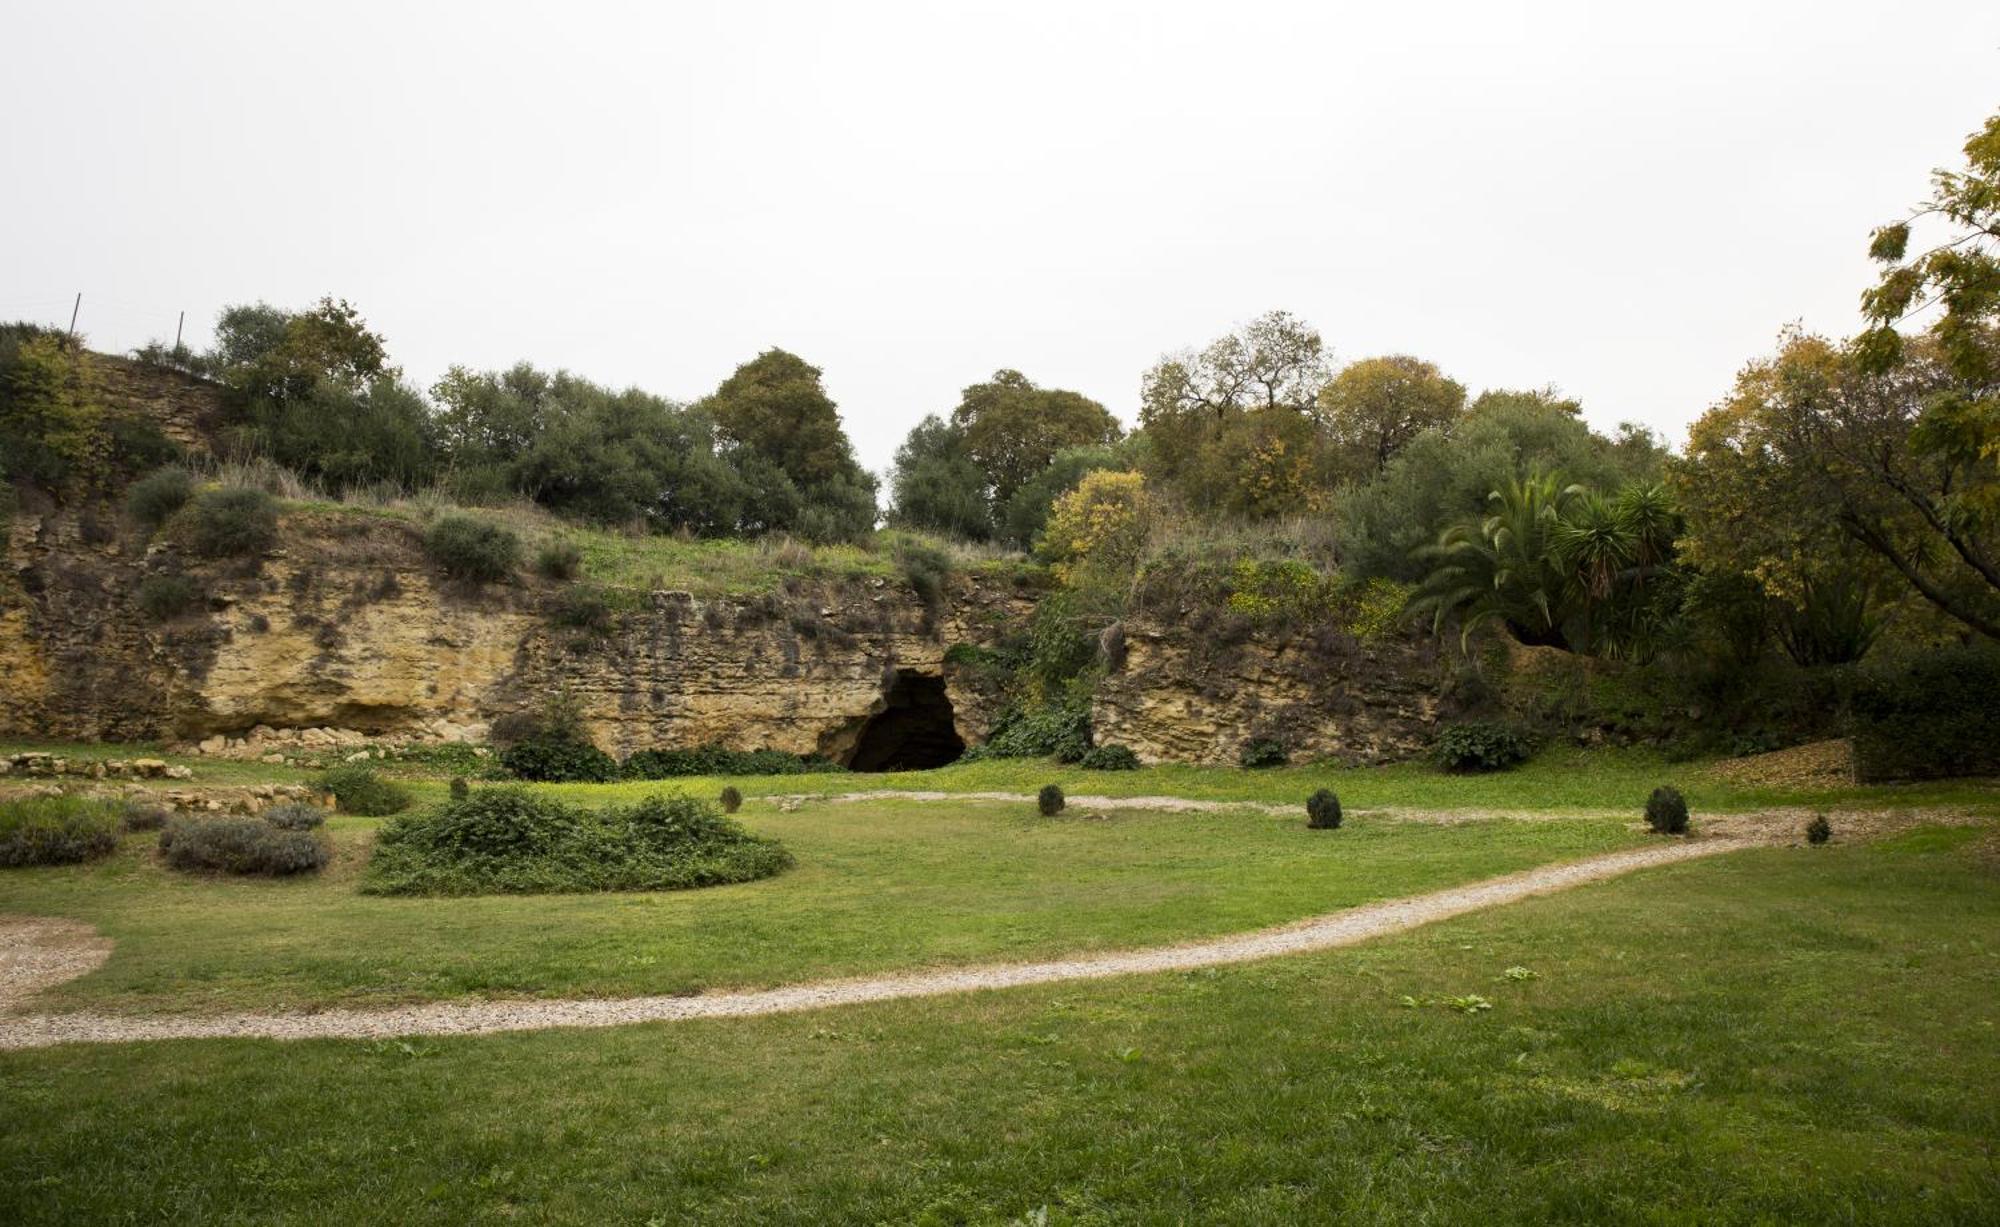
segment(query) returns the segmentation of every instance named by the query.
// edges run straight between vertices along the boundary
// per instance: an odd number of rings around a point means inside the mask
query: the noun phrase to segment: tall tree
[[[932,414],[915,426],[896,453],[891,479],[892,502],[889,519],[896,526],[926,530],[972,540],[985,540],[993,534],[993,510],[989,499],[987,475],[968,453],[962,430]]]
[[[1405,354],[1359,360],[1343,369],[1318,395],[1318,410],[1349,475],[1365,478],[1381,470],[1404,446],[1426,429],[1449,430],[1465,410],[1466,388],[1442,374],[1434,364]]]
[[[1913,446],[1929,408],[1964,386],[1938,344],[1928,339],[1909,342],[1893,367],[1872,369],[1855,351],[1819,337],[1790,332],[1775,357],[1753,363],[1739,375],[1734,393],[1693,425],[1685,460],[1674,466],[1673,485],[1690,518],[1689,556],[1705,566],[1755,575],[1778,595],[1795,596],[1838,556],[1834,539],[1843,536],[1881,559],[1936,608],[1982,634],[2000,640],[2000,533],[1991,519],[1972,510],[1991,502],[2000,473],[1974,453]]]
[[[871,530],[876,517],[875,480],[857,463],[836,406],[823,388],[820,369],[785,351],[774,348],[743,364],[710,395],[692,408],[712,420],[727,439],[763,458],[798,491],[798,514],[776,518],[768,527],[791,530],[819,540],[853,539]]]
[[[987,475],[991,499],[1004,504],[1022,484],[1046,468],[1057,452],[1067,448],[1109,444],[1118,440],[1122,432],[1116,418],[1100,403],[1073,391],[1040,388],[1018,371],[1003,368],[988,381],[966,387],[950,420],[961,433],[965,453]]]
[[[1274,310],[1197,351],[1185,351],[1162,358],[1142,379],[1140,414],[1156,468],[1170,478],[1179,478],[1197,464],[1199,455],[1253,408],[1282,409],[1308,415],[1327,380],[1327,353],[1318,331],[1286,312]]]

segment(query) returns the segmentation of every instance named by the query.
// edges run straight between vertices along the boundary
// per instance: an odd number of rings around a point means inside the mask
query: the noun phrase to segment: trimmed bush
[[[257,816],[177,817],[161,833],[159,847],[164,861],[174,869],[192,872],[214,872],[238,875],[287,876],[318,871],[330,861],[331,847],[323,837],[310,831],[281,829]]]
[[[1446,771],[1466,773],[1492,772],[1510,769],[1526,761],[1534,749],[1532,738],[1518,726],[1496,721],[1467,721],[1445,728],[1439,738],[1434,751],[1437,763]]]
[[[230,488],[205,492],[193,501],[189,526],[189,545],[198,554],[213,558],[234,557],[265,553],[277,542],[278,511],[275,499],[260,489]]]
[[[1259,769],[1284,766],[1289,762],[1289,754],[1281,743],[1266,737],[1247,741],[1239,752],[1239,764],[1246,769]]]
[[[1859,782],[2000,775],[2000,719],[1995,718],[1996,696],[2000,696],[2000,651],[1982,647],[1952,647],[1933,650],[1893,670],[1869,670],[1858,679],[1851,701],[1851,730],[1856,776]]]
[[[325,812],[317,807],[299,803],[288,803],[271,807],[260,815],[266,822],[277,829],[289,831],[310,831],[320,828],[325,822]]]
[[[73,795],[24,797],[0,803],[0,867],[44,866],[81,863],[110,854],[117,846],[123,815],[121,805]]]
[[[611,782],[621,777],[617,761],[580,734],[553,730],[540,732],[508,747],[500,755],[501,766],[518,779],[540,782]]]
[[[624,764],[621,772],[626,779],[643,780],[722,775],[777,775],[841,772],[847,769],[819,755],[800,755],[774,750],[736,751],[712,744],[689,749],[646,750],[633,753]]]
[[[332,767],[319,776],[318,787],[333,795],[341,812],[364,816],[385,816],[398,813],[410,806],[411,795],[400,786],[378,776],[374,770],[366,766],[356,764]]]
[[[1645,815],[1649,828],[1656,833],[1680,835],[1688,832],[1689,822],[1688,807],[1682,794],[1673,786],[1660,786],[1652,792],[1645,805]]]
[[[1051,817],[1060,813],[1066,808],[1066,799],[1062,789],[1053,783],[1042,787],[1037,795],[1037,807],[1042,816]]]
[[[538,551],[535,557],[534,566],[537,573],[550,580],[564,582],[573,580],[581,573],[583,558],[580,548],[570,541],[555,541],[544,544]]]
[[[476,583],[498,582],[511,576],[520,554],[520,541],[511,530],[465,515],[446,515],[437,520],[424,535],[424,547],[427,555],[453,579]]]
[[[1815,846],[1822,845],[1830,841],[1832,832],[1829,820],[1823,812],[1815,815],[1806,825],[1804,833],[1808,843]]]
[[[147,575],[139,584],[135,594],[136,603],[143,614],[153,621],[166,621],[184,614],[198,606],[204,599],[199,587],[192,577],[178,573]]]
[[[591,810],[517,788],[483,788],[466,799],[384,824],[364,879],[363,892],[388,895],[451,895],[683,889],[749,881],[777,874],[794,862],[778,842],[753,836],[710,804],[679,795],[653,796],[633,805]]]
[[[134,483],[127,492],[125,503],[128,514],[136,521],[152,530],[157,528],[189,502],[194,492],[194,482],[190,473],[183,468],[172,467],[158,470]]]
[[[1314,792],[1306,802],[1309,829],[1338,829],[1343,820],[1342,806],[1335,793],[1328,789],[1323,788]]]
[[[719,801],[722,811],[726,814],[734,814],[739,810],[743,802],[743,796],[739,789],[734,786],[724,786],[719,795]]]
[[[144,832],[162,830],[172,817],[172,813],[164,807],[138,801],[128,801],[123,804],[121,819],[122,829],[127,832]]]
[[[1139,769],[1140,763],[1137,756],[1129,747],[1111,745],[1092,748],[1078,760],[1078,765],[1084,769],[1107,771],[1126,771]]]

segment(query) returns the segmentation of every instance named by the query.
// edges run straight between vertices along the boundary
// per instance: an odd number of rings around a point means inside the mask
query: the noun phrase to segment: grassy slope
[[[1988,1223],[2000,1196],[1997,1168],[2000,882],[1957,833],[1910,835],[1884,846],[1760,851],[1652,871],[1342,951],[1220,970],[759,1019],[466,1039],[371,1043],[194,1042],[0,1055],[0,1221],[411,1222],[1008,1222],[1050,1206],[1047,1222],[1731,1222]],[[1399,1006],[1401,997],[1473,993],[1495,1003],[1484,1014]],[[1511,983],[1500,972],[1518,964],[1539,978]]]
[[[809,804],[790,814],[753,801],[741,816],[752,830],[782,838],[800,864],[774,880],[691,892],[428,900],[367,898],[354,893],[373,821],[343,817],[333,824],[341,855],[315,880],[279,881],[192,878],[165,870],[150,858],[151,837],[133,836],[112,860],[84,867],[8,871],[0,880],[0,911],[73,917],[96,924],[118,944],[108,967],[58,992],[55,1006],[194,1010],[393,1001],[461,996],[673,993],[727,985],[765,985],[862,972],[1141,945],[1248,929],[1635,843],[1643,837],[1618,820],[1492,821],[1447,827],[1359,818],[1339,832],[1308,832],[1301,817],[1111,811],[1110,817],[1041,819],[1029,805],[883,803]]]

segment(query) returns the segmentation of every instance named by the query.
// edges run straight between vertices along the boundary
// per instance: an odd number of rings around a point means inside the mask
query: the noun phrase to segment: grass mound
[[[364,880],[363,892],[382,895],[453,895],[683,889],[750,881],[778,874],[793,863],[791,855],[775,841],[753,836],[710,804],[679,795],[652,796],[632,805],[592,810],[514,788],[481,789],[434,810],[393,820],[382,828]]]
[[[122,825],[122,808],[119,804],[73,796],[28,797],[0,803],[0,867],[73,864],[107,855],[116,848]]]

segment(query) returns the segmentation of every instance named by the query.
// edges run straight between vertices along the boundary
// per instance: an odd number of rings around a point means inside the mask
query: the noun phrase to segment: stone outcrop
[[[847,757],[907,674],[942,682],[959,739],[982,740],[997,697],[944,663],[949,646],[990,637],[1025,613],[1027,601],[1004,583],[958,579],[944,608],[928,610],[907,586],[887,579],[804,582],[758,596],[699,598],[682,591],[650,591],[600,633],[564,629],[547,611],[560,586],[531,580],[470,590],[448,584],[424,558],[413,527],[384,518],[288,513],[278,547],[263,558],[215,565],[176,557],[173,547],[122,536],[93,541],[75,513],[15,517],[0,591],[0,734],[96,740],[169,739],[256,758],[285,748],[338,749],[371,738],[478,741],[489,736],[495,721],[536,713],[557,693],[573,696],[600,745],[619,756],[644,748],[715,744]],[[201,608],[164,622],[150,621],[137,606],[145,576],[167,570],[193,575],[207,596]]]
[[[1177,623],[1141,622],[1124,626],[1113,670],[1098,689],[1091,712],[1096,741],[1130,747],[1142,761],[1234,765],[1248,742],[1275,741],[1296,762],[1325,759],[1360,765],[1393,761],[1420,754],[1432,738],[1437,715],[1436,657],[1429,642],[1400,636],[1363,641],[1330,626],[1299,632],[1257,631],[1237,620],[1219,618]]]

